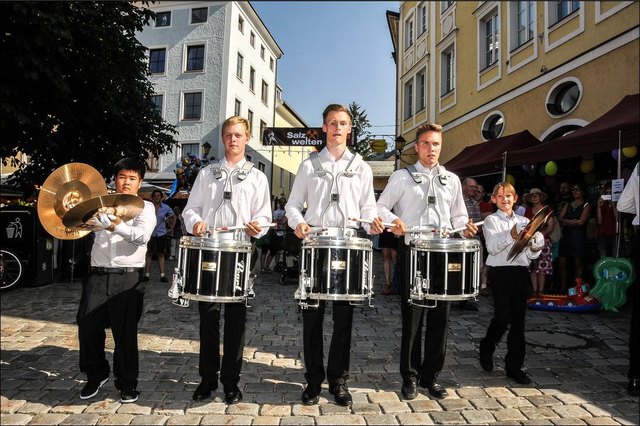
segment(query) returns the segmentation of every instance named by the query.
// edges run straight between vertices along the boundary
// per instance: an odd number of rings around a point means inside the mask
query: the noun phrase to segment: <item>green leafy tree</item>
[[[149,80],[145,47],[136,39],[136,35],[155,15],[147,7],[137,7],[131,2],[2,2],[0,6],[0,60],[6,72],[0,82],[0,129],[3,141],[0,145],[0,156],[6,166],[9,158],[20,152],[29,156],[29,162],[16,164],[19,168],[12,178],[23,190],[42,183],[54,169],[70,162],[80,162],[92,165],[106,177],[111,177],[113,163],[124,156],[132,156],[146,161],[150,153],[155,156],[173,150],[175,128],[161,119],[152,102],[153,87]]]
[[[371,135],[368,130],[370,127],[370,123],[367,117],[366,111],[360,107],[359,103],[353,102],[349,106],[349,110],[352,117],[352,130],[356,135],[356,142],[353,146],[353,151],[361,154],[363,158],[367,159],[371,156],[372,152],[370,144],[371,140]]]

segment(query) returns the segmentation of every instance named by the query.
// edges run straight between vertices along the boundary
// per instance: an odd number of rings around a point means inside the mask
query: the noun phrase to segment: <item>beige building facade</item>
[[[443,124],[444,140],[440,162],[445,163],[466,147],[526,130],[542,141],[552,140],[593,121],[613,107],[625,96],[639,92],[639,3],[630,1],[557,1],[549,2],[527,1],[401,1],[399,14],[387,13],[397,67],[397,97],[396,112],[398,132],[408,142],[402,155],[402,164],[415,162],[414,144],[416,128],[427,121]]]

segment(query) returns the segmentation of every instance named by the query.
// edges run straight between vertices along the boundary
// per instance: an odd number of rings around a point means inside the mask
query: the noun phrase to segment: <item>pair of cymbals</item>
[[[512,236],[516,240],[508,254],[507,261],[510,261],[523,251],[523,250],[530,241],[534,234],[540,230],[547,222],[549,218],[553,213],[552,209],[548,205],[539,210],[520,233],[516,235],[515,227],[511,230]]]
[[[58,239],[67,240],[72,240],[80,238],[90,233],[94,226],[87,223],[99,210],[113,212],[124,221],[129,220],[138,215],[144,206],[143,200],[135,195],[125,194],[107,194],[107,187],[103,178],[97,170],[85,163],[69,163],[55,170],[46,180],[40,189],[37,206],[38,215],[43,226],[47,232]]]
[[[45,230],[55,237],[64,240],[71,240],[80,238],[86,235],[91,231],[68,228],[62,222],[62,217],[71,209],[87,200],[107,194],[107,187],[103,178],[97,170],[85,163],[70,163],[60,167],[50,174],[40,189],[37,205],[38,215]]]

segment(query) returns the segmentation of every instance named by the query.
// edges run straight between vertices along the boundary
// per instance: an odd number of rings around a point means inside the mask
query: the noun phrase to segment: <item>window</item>
[[[249,88],[250,90],[255,93],[255,76],[256,72],[254,68],[250,66]]]
[[[236,116],[240,116],[241,114],[241,101],[236,98],[235,100],[234,111],[234,115]]]
[[[171,13],[172,12],[169,11],[165,12],[159,12],[156,14],[155,23],[155,27],[169,27],[171,24]]]
[[[189,155],[195,156],[197,158],[201,157],[200,156],[200,147],[198,143],[183,143],[181,145],[182,157],[185,157]]]
[[[481,31],[485,31],[481,35],[481,39],[483,39],[484,43],[482,47],[483,51],[483,58],[481,58],[481,69],[485,69],[493,64],[498,60],[499,54],[499,18],[496,10],[488,16],[482,19],[481,26]]]
[[[205,23],[207,20],[208,7],[203,7],[201,8],[195,8],[191,9],[191,23],[194,24],[201,23]]]
[[[556,4],[556,22],[560,21],[580,8],[580,1],[572,0],[573,1],[559,0],[555,2]]]
[[[441,60],[441,95],[445,95],[451,92],[455,89],[455,55],[454,46],[452,46],[441,54]]]
[[[151,49],[149,55],[149,69],[152,74],[164,74],[165,70],[166,50],[164,47],[159,49]]]
[[[275,63],[273,58],[270,58],[270,70],[273,71],[274,69],[274,63]]]
[[[262,120],[260,120],[260,125],[259,136],[260,140],[262,140],[264,131],[267,126],[266,122],[265,122]]]
[[[283,188],[284,188],[285,178],[285,170],[281,168],[280,169],[280,187]]]
[[[151,97],[151,98],[155,108],[155,109],[161,117],[162,116],[163,108],[163,95],[161,94],[156,94]]]
[[[441,1],[441,14],[445,12],[448,8],[454,4],[454,1],[452,0],[448,0],[444,1]]]
[[[482,132],[482,136],[485,140],[489,140],[497,138],[501,136],[503,132],[504,128],[504,116],[500,113],[496,112],[489,115],[483,124]]]
[[[261,97],[262,101],[266,104],[268,104],[268,93],[269,87],[267,83],[263,80],[262,81],[262,86]]]
[[[294,179],[294,175],[290,173],[289,174],[289,190],[291,191],[293,187]]]
[[[581,94],[581,88],[576,80],[570,79],[557,84],[554,88],[552,88],[548,97],[546,108],[549,113],[554,116],[559,116],[564,115],[574,110],[580,100]]]
[[[248,112],[247,118],[249,125],[249,131],[250,135],[253,135],[253,127],[254,115],[253,111],[249,109]]]
[[[265,60],[265,48],[262,44],[260,50],[260,56],[262,60]]]
[[[413,116],[413,80],[412,80],[404,84],[404,118],[405,120]]]
[[[413,31],[414,29],[413,16],[412,14],[405,22],[405,48],[410,48],[413,44]]]
[[[246,159],[247,161],[252,162],[252,156],[250,154],[246,154]]]
[[[423,4],[419,6],[418,12],[419,20],[419,27],[418,31],[419,35],[420,35],[426,32],[427,28],[427,21],[428,17],[427,10],[427,5],[428,4],[424,3]]]
[[[518,1],[517,8],[517,44],[514,48],[522,45],[533,38],[534,34],[535,5],[534,1],[528,0],[530,1]]]
[[[196,45],[192,46],[187,46],[187,55],[186,70],[187,72],[200,71],[204,71],[205,45]]]
[[[251,31],[250,34],[250,45],[255,48],[255,35],[253,31]]]
[[[416,111],[420,111],[426,108],[426,74],[424,69],[417,74],[417,106]]]
[[[242,80],[243,70],[243,59],[244,59],[242,54],[238,53],[237,56],[237,66],[236,75],[238,79]]]
[[[266,164],[260,161],[258,161],[258,169],[262,172],[264,173],[266,169]]]
[[[200,120],[202,116],[202,92],[192,92],[190,93],[184,93],[184,99],[183,120]]]
[[[242,33],[244,34],[244,19],[241,17],[239,17],[238,20],[238,30]]]

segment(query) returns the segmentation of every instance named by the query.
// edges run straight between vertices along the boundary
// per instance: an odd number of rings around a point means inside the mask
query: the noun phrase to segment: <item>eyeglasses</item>
[[[582,189],[578,187],[574,187],[573,189],[572,187],[572,191],[582,191]]]
[[[334,128],[342,127],[344,128],[352,126],[350,125],[352,124],[346,121],[336,121],[334,120],[329,122],[328,121],[327,125]]]

